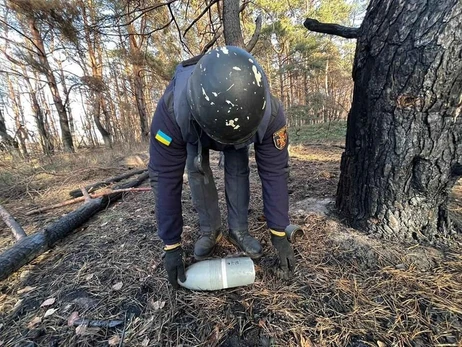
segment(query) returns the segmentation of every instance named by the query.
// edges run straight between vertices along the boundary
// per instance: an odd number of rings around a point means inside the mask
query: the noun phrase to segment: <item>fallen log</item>
[[[143,173],[147,171],[147,169],[141,169],[139,170],[135,170],[118,176],[109,178],[103,181],[97,182],[85,187],[86,191],[90,193],[102,187],[104,187],[135,175]],[[77,189],[76,189],[69,192],[69,195],[75,198],[80,197],[83,195],[81,188]]]
[[[27,212],[25,215],[28,216],[44,212],[49,210],[58,208],[66,206],[80,202],[89,200],[86,196],[82,196],[52,205],[43,207]],[[90,194],[87,193],[89,198],[97,198],[116,193],[135,192],[139,192],[150,191],[153,189],[145,186],[141,188],[131,188],[119,189]]]
[[[23,229],[15,219],[8,212],[1,204],[0,206],[0,215],[5,223],[12,231],[13,235],[17,241],[21,240],[22,239],[27,236],[27,235]]]
[[[55,245],[59,241],[70,234],[77,228],[81,226],[95,214],[106,207],[111,203],[119,199],[123,193],[115,193],[97,198],[88,200],[76,210],[64,216],[55,222],[47,226],[43,229],[20,240],[0,255],[0,280],[3,280],[32,260]],[[132,188],[141,184],[148,178],[148,173],[144,173],[134,180],[120,186],[120,189]]]

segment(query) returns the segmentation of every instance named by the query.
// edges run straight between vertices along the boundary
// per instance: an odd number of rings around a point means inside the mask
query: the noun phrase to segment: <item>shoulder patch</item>
[[[279,150],[283,150],[286,146],[288,141],[287,126],[284,126],[273,134],[273,140],[275,147]]]
[[[169,146],[172,140],[172,138],[159,129],[157,133],[156,134],[155,139],[163,144],[167,146]]]

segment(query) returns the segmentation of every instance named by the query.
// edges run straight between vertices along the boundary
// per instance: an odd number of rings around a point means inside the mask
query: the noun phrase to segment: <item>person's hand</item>
[[[176,247],[171,248],[167,245],[164,249],[165,250],[164,261],[164,266],[167,272],[168,279],[174,289],[179,289],[178,278],[182,283],[186,280],[184,264],[183,257],[183,251],[181,245],[178,244]]]
[[[295,261],[294,252],[292,246],[288,240],[286,235],[284,231],[280,231],[270,230],[271,234],[271,240],[273,245],[277,251],[279,258],[280,265],[281,275],[284,279],[288,279],[292,273],[294,269],[295,265]]]

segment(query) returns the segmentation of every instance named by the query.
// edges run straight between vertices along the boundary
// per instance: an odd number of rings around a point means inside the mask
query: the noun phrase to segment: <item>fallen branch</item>
[[[86,191],[90,193],[102,187],[107,186],[113,183],[117,182],[135,175],[143,173],[147,171],[147,169],[140,169],[142,170],[137,170],[130,172],[114,177],[109,178],[103,181],[97,182],[85,187]],[[74,197],[74,198],[82,196],[82,191],[80,187],[79,189],[71,190],[73,191],[69,192],[70,196]]]
[[[82,187],[80,188],[85,201],[89,201],[91,198],[91,197],[88,192],[86,188],[84,187]]]
[[[6,224],[12,231],[13,235],[18,242],[20,240],[27,236],[25,232],[19,224],[8,212],[1,204],[0,207],[0,215]]]
[[[106,208],[109,204],[117,200],[122,196],[122,192],[115,192],[95,199],[91,199],[83,204],[76,210],[64,216],[55,222],[35,233],[23,238],[7,250],[0,255],[0,280],[4,279],[41,254],[49,249],[59,241],[70,234],[77,228],[81,226],[95,214],[101,210]],[[149,177],[148,173],[144,173],[134,180],[119,186],[120,190],[136,187],[143,183]]]
[[[351,39],[352,38],[358,38],[360,34],[360,28],[342,26],[342,25],[331,23],[323,23],[311,18],[307,18],[304,23],[304,25],[308,30],[316,32],[339,36],[345,38]]]
[[[28,216],[36,214],[50,210],[66,206],[88,200],[83,196],[76,198],[59,203],[53,205],[47,206],[26,212],[26,216]],[[97,193],[89,194],[89,198],[94,198],[103,197],[112,194],[116,193],[133,192],[138,192],[151,191],[152,189],[148,187],[142,187],[140,188],[130,188],[110,190]]]
[[[73,322],[74,327],[75,326],[84,325],[88,327],[109,328],[113,328],[118,326],[124,324],[124,321],[120,320],[96,320],[82,319],[78,319]]]

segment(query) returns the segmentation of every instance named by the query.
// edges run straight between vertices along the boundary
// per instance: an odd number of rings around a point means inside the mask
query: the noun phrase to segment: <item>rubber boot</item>
[[[253,259],[259,259],[263,254],[263,250],[260,242],[249,234],[248,230],[239,231],[229,229],[229,241],[237,247],[242,251],[248,256]]]
[[[194,256],[196,260],[202,260],[210,256],[213,252],[217,243],[221,240],[222,234],[220,230],[216,230],[216,231],[208,233],[203,233],[199,239],[196,242],[194,246]]]

